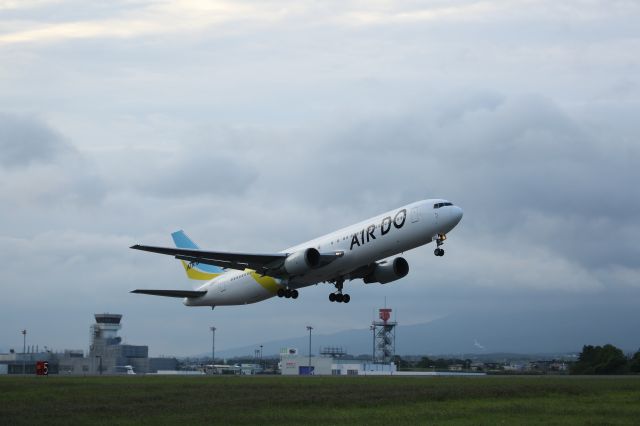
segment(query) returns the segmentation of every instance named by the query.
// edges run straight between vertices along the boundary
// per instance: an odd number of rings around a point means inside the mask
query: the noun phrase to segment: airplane
[[[405,277],[409,271],[409,263],[398,254],[432,242],[437,243],[433,253],[439,257],[444,255],[443,245],[448,233],[459,223],[463,215],[461,208],[444,199],[429,199],[415,202],[384,213],[358,223],[276,253],[244,253],[201,250],[182,230],[171,233],[176,248],[141,245],[132,245],[132,249],[174,256],[181,261],[188,277],[192,279],[206,281],[195,290],[159,290],[135,289],[131,293],[182,298],[185,306],[228,306],[255,303],[276,296],[289,299],[297,299],[301,288],[320,283],[331,283],[336,289],[328,295],[331,302],[350,303],[350,295],[342,292],[346,280],[362,279],[365,284],[379,283],[386,284]]]

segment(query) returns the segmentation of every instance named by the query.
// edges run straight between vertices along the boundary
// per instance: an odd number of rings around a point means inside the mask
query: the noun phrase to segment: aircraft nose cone
[[[454,206],[453,212],[452,213],[454,224],[454,226],[458,224],[462,218],[463,216],[463,211],[460,207]]]
[[[453,229],[459,223],[462,218],[463,214],[463,210],[459,207],[455,206],[451,206],[447,212],[447,218],[446,222],[447,232]]]

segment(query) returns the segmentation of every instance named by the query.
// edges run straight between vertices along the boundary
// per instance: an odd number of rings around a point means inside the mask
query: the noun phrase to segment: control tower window
[[[111,318],[102,318],[96,322],[100,323],[113,324],[117,324],[119,323],[119,319]]]

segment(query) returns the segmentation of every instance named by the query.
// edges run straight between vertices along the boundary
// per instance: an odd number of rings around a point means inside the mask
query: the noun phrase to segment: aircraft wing
[[[174,256],[176,259],[183,260],[190,263],[195,264],[199,263],[240,270],[251,269],[264,274],[269,274],[273,277],[273,272],[281,267],[288,254],[283,253],[263,254],[224,252],[216,252],[193,249],[162,247],[139,245],[133,245],[132,249],[140,250]]]

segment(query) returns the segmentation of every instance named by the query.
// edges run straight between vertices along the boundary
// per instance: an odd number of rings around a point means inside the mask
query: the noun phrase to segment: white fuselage
[[[197,288],[208,293],[201,298],[184,298],[184,305],[191,306],[239,305],[258,302],[274,296],[278,287],[299,288],[342,277],[348,281],[350,272],[358,268],[432,242],[441,234],[446,234],[454,228],[462,217],[462,211],[459,207],[452,205],[434,208],[436,204],[447,201],[439,199],[430,199],[412,203],[282,251],[282,253],[292,253],[309,248],[315,248],[321,253],[344,252],[343,256],[325,266],[319,267],[285,282],[268,277],[261,277],[253,271],[230,270]]]

